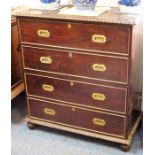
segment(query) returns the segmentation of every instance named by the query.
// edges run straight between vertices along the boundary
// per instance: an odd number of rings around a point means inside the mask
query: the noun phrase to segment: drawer
[[[107,113],[103,113],[82,108],[78,107],[75,107],[64,104],[50,102],[36,99],[32,98],[28,98],[28,104],[29,110],[28,108],[30,118],[39,119],[45,121],[46,121],[64,126],[68,126],[72,128],[78,128],[82,130],[85,130],[94,132],[104,134],[114,135],[120,137],[124,137],[125,135],[124,130],[125,132],[125,117],[120,115],[112,115]]]
[[[51,72],[55,72],[62,73],[74,76],[79,76],[85,78],[92,78],[97,80],[108,81],[118,83],[127,83],[128,79],[128,59],[123,57],[115,57],[99,55],[87,54],[82,53],[58,50],[54,50],[38,48],[23,47],[23,50],[24,67],[29,69],[33,69],[42,71]]]
[[[129,26],[121,25],[114,25],[110,24],[96,25],[90,24],[74,23],[60,22],[45,20],[39,20],[27,19],[21,18],[19,21],[20,31],[21,41],[25,43],[35,44],[39,44],[51,46],[58,46],[64,48],[70,48],[86,50],[93,50],[94,52],[98,51],[103,52],[109,52],[119,54],[127,55],[129,51],[129,44],[128,46],[129,38]]]
[[[28,95],[40,96],[41,97],[55,100],[64,102],[64,101],[74,105],[80,105],[85,107],[94,108],[102,110],[105,110],[120,113],[124,113],[125,115],[126,109],[126,89],[114,87],[103,86],[86,83],[78,81],[72,81],[59,78],[42,76],[33,74],[25,74],[26,80],[27,91]]]

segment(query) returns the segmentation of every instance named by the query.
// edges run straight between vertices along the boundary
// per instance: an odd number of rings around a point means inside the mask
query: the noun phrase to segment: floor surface
[[[26,115],[26,106],[25,95],[23,92],[22,94],[12,101],[12,125],[11,129],[12,137],[12,155],[143,155],[142,140],[143,131],[142,126],[141,126],[134,138],[130,151],[126,153],[121,151],[118,144],[113,143],[102,140],[91,138],[84,136],[79,135],[53,129],[40,126],[33,130],[28,129],[25,120],[24,122]]]

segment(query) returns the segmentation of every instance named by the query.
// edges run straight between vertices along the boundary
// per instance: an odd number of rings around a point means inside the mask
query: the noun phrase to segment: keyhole
[[[72,25],[70,24],[68,24],[68,29],[71,29]]]

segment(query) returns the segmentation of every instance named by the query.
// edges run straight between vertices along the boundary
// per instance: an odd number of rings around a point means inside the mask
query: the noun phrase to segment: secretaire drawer
[[[46,45],[63,47],[80,49],[85,50],[83,49],[90,50],[103,52],[110,52],[118,54],[123,54],[127,55],[129,51],[129,35],[130,37],[129,30],[129,26],[121,25],[115,25],[109,24],[97,25],[89,24],[75,23],[59,22],[47,20],[37,20],[21,18],[19,21],[21,40],[22,42],[27,43],[32,43]]]
[[[78,81],[72,81],[59,78],[42,76],[33,74],[26,73],[28,74],[25,74],[27,91],[28,95],[30,95],[51,99],[63,102],[68,102],[68,104],[79,105],[86,107],[115,112],[125,114],[126,112],[126,96],[127,90],[122,88],[113,87],[96,85],[94,84],[86,83]]]
[[[127,83],[128,81],[128,59],[123,57],[114,56],[98,55],[88,54],[75,51],[74,52],[50,49],[23,47],[23,48],[22,52],[23,50],[24,67],[29,69],[33,69],[42,71],[51,72],[57,72],[67,74],[73,76],[79,76],[85,78],[92,78],[96,80],[100,80],[113,82],[118,83]]]
[[[36,99],[32,98],[28,98],[28,106],[29,116],[30,118],[39,119],[53,123],[57,124],[81,129],[82,130],[86,130],[98,133],[104,134],[115,135],[113,136],[124,137],[125,135],[125,128],[124,130],[125,124],[125,117],[120,115],[115,115],[93,111],[86,109],[78,107],[75,107],[63,104],[58,103],[54,103],[46,101]]]

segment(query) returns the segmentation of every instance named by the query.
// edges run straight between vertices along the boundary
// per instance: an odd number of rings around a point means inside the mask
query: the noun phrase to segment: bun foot
[[[28,122],[27,125],[28,128],[32,130],[33,129],[37,126],[36,125]]]
[[[130,150],[131,146],[130,144],[126,145],[128,144],[121,144],[120,147],[122,151],[127,152]]]

